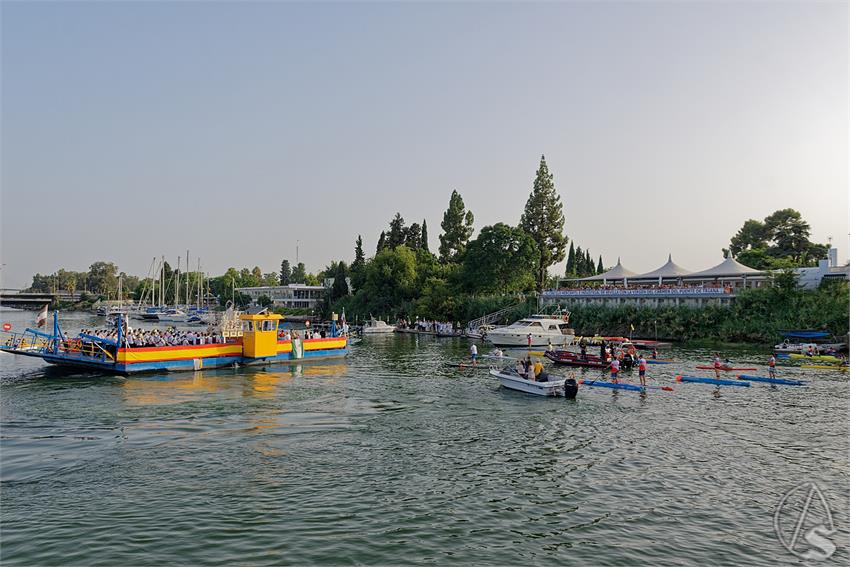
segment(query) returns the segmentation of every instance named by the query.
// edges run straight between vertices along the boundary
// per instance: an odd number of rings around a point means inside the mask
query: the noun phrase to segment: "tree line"
[[[361,234],[355,242],[354,259],[349,267],[341,260],[334,265],[334,285],[324,305],[326,310],[339,312],[344,309],[349,316],[423,317],[458,321],[467,320],[516,301],[519,297],[557,284],[557,278],[550,278],[549,267],[565,258],[568,239],[564,232],[563,206],[544,156],[541,157],[524,210],[516,225],[501,222],[482,227],[474,239],[474,213],[467,207],[459,190],[452,191],[440,225],[439,246],[435,254],[429,248],[427,220],[408,225],[399,211],[389,222],[388,227],[379,233],[374,256],[366,258]],[[592,268],[586,265],[590,254],[572,247],[570,270],[580,275],[596,273],[596,264]],[[351,288],[335,284],[343,277],[350,278]]]

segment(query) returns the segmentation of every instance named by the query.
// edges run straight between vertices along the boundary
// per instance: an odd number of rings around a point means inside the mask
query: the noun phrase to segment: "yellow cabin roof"
[[[283,320],[284,318],[282,315],[273,313],[271,314],[240,314],[239,317],[242,320],[252,321],[271,320]]]

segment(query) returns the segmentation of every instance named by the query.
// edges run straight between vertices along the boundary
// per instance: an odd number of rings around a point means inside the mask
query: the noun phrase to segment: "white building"
[[[275,307],[310,309],[314,309],[327,290],[326,286],[315,286],[303,284],[291,284],[284,286],[264,286],[236,288],[237,292],[250,296],[253,304],[257,304],[258,299],[263,296],[267,296],[272,300]]]
[[[796,271],[798,275],[798,282],[801,287],[808,289],[814,289],[818,287],[824,279],[850,279],[850,266],[838,266],[836,248],[830,248],[827,258],[819,260],[817,267],[803,268],[798,268]]]

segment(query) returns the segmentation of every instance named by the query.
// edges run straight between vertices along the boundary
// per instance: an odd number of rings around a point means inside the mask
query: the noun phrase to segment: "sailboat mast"
[[[177,270],[175,274],[176,275],[175,292],[174,298],[175,302],[174,307],[177,308],[179,303],[180,295],[180,278],[181,274],[180,269],[180,262],[182,258],[178,257]]]
[[[186,282],[186,307],[188,308],[190,301],[190,290],[189,279],[188,275],[190,271],[189,255],[189,251],[187,248],[186,261],[186,271],[187,275]]]
[[[164,267],[165,265],[165,259],[163,254],[160,272],[160,308],[164,307],[165,277]]]
[[[203,275],[201,271],[201,265],[200,258],[198,258],[197,269],[197,305],[198,309],[201,309],[201,294],[203,282]]]

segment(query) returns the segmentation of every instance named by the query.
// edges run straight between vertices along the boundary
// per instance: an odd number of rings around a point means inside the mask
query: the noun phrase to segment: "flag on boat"
[[[41,327],[45,325],[47,320],[48,312],[48,308],[49,304],[45,304],[44,306],[38,314],[36,320],[37,327]]]
[[[635,329],[633,324],[630,324],[630,327],[631,331],[634,331]]]

